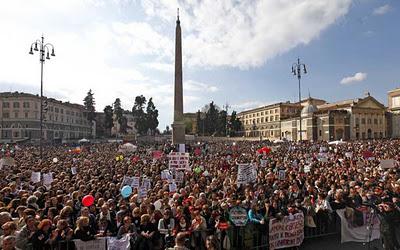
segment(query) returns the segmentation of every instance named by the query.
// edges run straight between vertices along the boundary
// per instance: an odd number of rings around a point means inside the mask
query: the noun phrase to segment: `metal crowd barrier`
[[[192,249],[201,250],[205,250],[205,238],[210,235],[214,235],[218,242],[219,249],[223,249],[225,236],[227,236],[229,240],[230,249],[233,250],[249,249],[254,250],[269,250],[269,235],[268,225],[263,226],[250,223],[245,226],[239,227],[232,225],[226,230],[213,230],[209,229],[202,231],[193,231],[187,242],[187,247],[196,247]],[[316,227],[304,227],[304,239],[311,239],[320,237],[324,237],[340,233],[340,219],[335,212],[324,215],[317,215],[313,217]],[[48,247],[47,249],[54,250],[75,250],[75,245],[73,241],[61,241]],[[30,244],[26,250],[35,250]]]

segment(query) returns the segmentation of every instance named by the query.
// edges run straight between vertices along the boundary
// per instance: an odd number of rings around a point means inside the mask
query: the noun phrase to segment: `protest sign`
[[[76,167],[71,167],[71,172],[74,176],[75,175],[77,174],[77,170]]]
[[[132,188],[139,188],[140,184],[140,177],[132,177],[132,181],[130,185]]]
[[[380,165],[382,169],[393,168],[395,167],[395,160],[393,159],[389,159],[385,160],[381,160]]]
[[[248,220],[247,213],[246,209],[245,209],[242,207],[241,207],[238,206],[234,207],[229,210],[229,215],[230,219],[235,226],[245,226]]]
[[[261,167],[266,167],[267,165],[267,160],[263,159],[261,159],[260,162]]]
[[[304,217],[303,213],[298,213],[291,216],[284,216],[281,220],[275,219],[271,219],[269,222],[269,245],[271,250],[276,249],[292,247],[296,246],[300,246],[304,239]]]
[[[177,186],[175,182],[173,182],[169,184],[169,192],[172,193],[176,192],[177,190]]]
[[[119,239],[115,237],[107,237],[107,250],[129,250],[130,248],[130,238],[129,234],[125,234],[121,239]]]
[[[172,152],[168,155],[169,159],[169,167],[172,172],[172,169],[181,170],[190,170],[189,165],[189,153],[179,152]]]
[[[151,188],[151,183],[150,179],[146,177],[147,178],[143,178],[142,183],[142,188],[143,186],[146,190],[150,190]]]
[[[254,182],[256,181],[256,177],[254,174],[254,167],[250,164],[238,164],[238,170],[237,181],[237,185],[240,186],[241,184],[245,184],[249,183]]]
[[[279,170],[278,175],[279,180],[284,180],[285,178],[285,170]]]
[[[46,173],[48,174],[43,174],[43,184],[46,186],[50,185],[53,181],[53,174],[51,173]]]
[[[176,184],[177,183],[183,183],[184,179],[184,172],[180,171],[177,171],[175,177]]]
[[[121,188],[125,186],[131,186],[131,185],[133,181],[133,177],[124,176],[121,186]]]
[[[366,237],[369,233],[368,227],[372,218],[373,222],[373,227],[371,230],[372,234],[371,235],[371,241],[380,238],[380,230],[379,232],[380,225],[380,221],[376,215],[371,215],[369,208],[362,210],[363,215],[362,220],[363,218],[362,225],[358,224],[357,226],[353,218],[356,216],[347,217],[346,219],[345,213],[346,209],[340,209],[336,211],[341,220],[341,243],[352,241],[355,242],[368,242],[368,237]]]
[[[0,171],[3,167],[4,166],[14,166],[15,164],[15,160],[13,158],[9,157],[5,157],[5,158],[0,159]]]
[[[161,173],[161,178],[162,180],[166,180],[171,179],[170,176],[172,176],[172,175],[169,170],[163,170]]]
[[[345,155],[345,157],[350,158],[354,157],[353,156],[353,152],[346,152]]]
[[[139,189],[139,198],[143,198],[147,197],[147,189],[145,187],[141,186]]]
[[[308,164],[307,166],[304,167],[304,173],[306,173],[310,172],[311,168]]]
[[[106,250],[106,238],[96,238],[96,239],[88,241],[76,240],[74,240],[75,248],[77,250]]]
[[[32,172],[31,176],[31,180],[33,183],[37,183],[40,182],[41,178],[41,173],[39,172]]]
[[[179,152],[184,153],[185,153],[185,144],[179,144]]]

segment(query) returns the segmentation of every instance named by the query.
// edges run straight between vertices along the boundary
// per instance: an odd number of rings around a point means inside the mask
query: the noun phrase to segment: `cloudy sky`
[[[400,86],[399,72],[400,36],[397,27],[400,22],[400,1],[394,0],[175,0],[0,0],[0,46],[2,50],[0,64],[0,91],[22,91],[39,94],[40,86],[40,67],[38,55],[28,55],[30,44],[44,34],[46,41],[55,45],[56,57],[45,63],[44,95],[81,104],[88,89],[94,90],[98,112],[119,97],[125,109],[132,109],[135,96],[142,94],[153,99],[160,112],[160,129],[171,123],[173,114],[174,44],[176,9],[180,8],[183,37],[184,79],[184,112],[194,112],[213,99],[220,107],[227,103],[237,111],[279,101],[296,101],[298,97],[297,81],[290,73],[291,64],[299,57],[308,67],[309,73],[302,78],[303,98],[310,92],[312,96],[324,99],[329,102],[362,96],[367,91],[387,106],[386,91]]]

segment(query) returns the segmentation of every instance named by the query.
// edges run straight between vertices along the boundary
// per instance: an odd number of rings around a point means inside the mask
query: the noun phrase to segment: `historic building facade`
[[[31,94],[15,92],[4,92],[0,94],[0,116],[1,120],[0,127],[1,132],[0,135],[2,141],[10,141],[12,142],[24,140],[39,140],[40,136],[40,96]],[[91,134],[91,129],[88,121],[84,116],[85,109],[82,105],[63,102],[50,98],[44,97],[44,103],[43,138],[47,141],[77,139],[87,137]]]
[[[390,129],[390,133],[391,137],[395,138],[399,138],[400,136],[400,88],[395,89],[388,92],[388,108],[389,114],[390,120],[389,118]]]
[[[330,103],[318,99],[310,98],[299,103],[279,103],[242,112],[238,114],[245,128],[245,136],[252,137],[259,137],[263,139],[276,140],[276,139],[299,140],[301,132],[303,140],[323,140],[327,141],[338,140],[374,139],[391,137],[388,124],[391,123],[395,128],[393,119],[389,117],[386,107],[368,94],[364,98],[360,98]],[[300,118],[301,117],[302,128],[300,132]],[[394,128],[394,131],[399,131]]]
[[[261,107],[241,112],[237,115],[244,127],[244,135],[247,137],[258,137],[271,140],[281,139],[283,136],[281,132],[282,121],[290,118],[298,116],[303,106],[307,105],[308,100],[304,100],[300,103],[282,102]],[[316,104],[320,104],[327,103],[323,100],[311,98],[312,102]],[[296,131],[291,131],[292,133],[296,133]]]

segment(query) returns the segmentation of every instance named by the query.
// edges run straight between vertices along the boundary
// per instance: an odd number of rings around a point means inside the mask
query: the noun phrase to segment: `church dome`
[[[311,99],[309,99],[306,106],[304,106],[301,112],[301,116],[304,117],[311,116],[313,113],[318,111],[318,108],[312,103]]]

